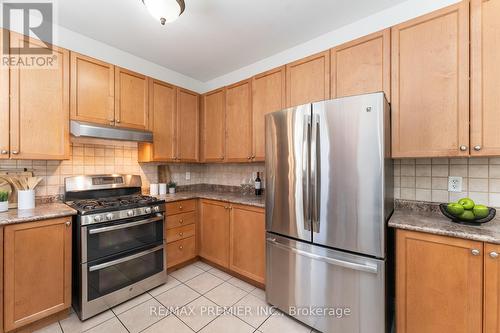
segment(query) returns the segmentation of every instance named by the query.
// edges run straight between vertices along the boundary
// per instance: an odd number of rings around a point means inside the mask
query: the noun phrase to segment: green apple
[[[475,217],[474,213],[470,210],[464,210],[464,212],[460,215],[458,217],[463,220],[466,221],[472,221],[476,218]]]
[[[461,204],[457,203],[449,203],[447,206],[447,211],[453,215],[457,216],[461,215],[464,211],[464,207]]]
[[[473,200],[469,198],[463,198],[458,201],[458,202],[461,206],[462,205],[465,210],[472,210],[474,208],[475,204]]]
[[[476,218],[484,218],[489,215],[489,209],[487,206],[481,205],[475,205],[473,209],[473,214],[474,214]]]

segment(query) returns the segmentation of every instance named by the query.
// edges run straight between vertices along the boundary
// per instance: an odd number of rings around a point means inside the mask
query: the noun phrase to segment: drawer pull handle
[[[183,232],[180,232],[179,235],[180,236],[182,237],[183,236]]]
[[[180,245],[179,248],[181,251],[183,249],[183,245]]]
[[[64,224],[68,227],[71,226],[71,221],[68,221]]]
[[[494,252],[490,252],[489,256],[493,259],[494,259],[498,258],[499,254],[498,253],[493,251]]]
[[[477,256],[481,255],[480,254],[480,250],[476,249],[472,249],[471,251],[472,255]]]
[[[184,220],[183,222],[183,219],[180,219],[179,222],[181,224],[183,224]]]
[[[182,210],[183,208],[181,204],[179,207],[179,210]]]

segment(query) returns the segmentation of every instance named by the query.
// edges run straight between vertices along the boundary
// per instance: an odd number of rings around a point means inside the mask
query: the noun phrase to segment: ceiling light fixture
[[[185,10],[185,5],[184,0],[141,0],[146,7],[151,15],[163,25],[167,23],[175,21]]]

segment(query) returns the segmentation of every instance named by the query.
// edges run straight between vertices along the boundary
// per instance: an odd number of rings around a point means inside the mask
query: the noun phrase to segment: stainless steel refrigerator
[[[266,277],[266,297],[268,302],[321,332],[380,333],[389,331],[387,285],[387,221],[393,211],[393,171],[390,147],[390,109],[383,92],[342,98],[304,105],[268,114],[266,118]]]

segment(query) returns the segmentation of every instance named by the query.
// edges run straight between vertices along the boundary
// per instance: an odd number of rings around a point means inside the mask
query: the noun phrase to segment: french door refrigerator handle
[[[375,265],[367,263],[368,264],[361,264],[334,258],[327,257],[301,250],[279,242],[274,238],[267,238],[267,241],[276,246],[281,248],[285,250],[291,251],[299,255],[330,264],[343,267],[350,269],[376,274],[378,273],[378,267]]]
[[[311,117],[308,113],[304,117],[303,140],[302,180],[303,209],[304,229],[310,232],[311,228],[311,217],[310,200],[311,202],[310,193],[310,150],[311,128]]]
[[[319,233],[320,225],[320,186],[319,179],[320,169],[319,165],[320,157],[320,139],[319,135],[320,127],[320,121],[319,114],[313,114],[312,128],[311,141],[311,178],[311,204],[312,202],[311,216],[313,232]]]

